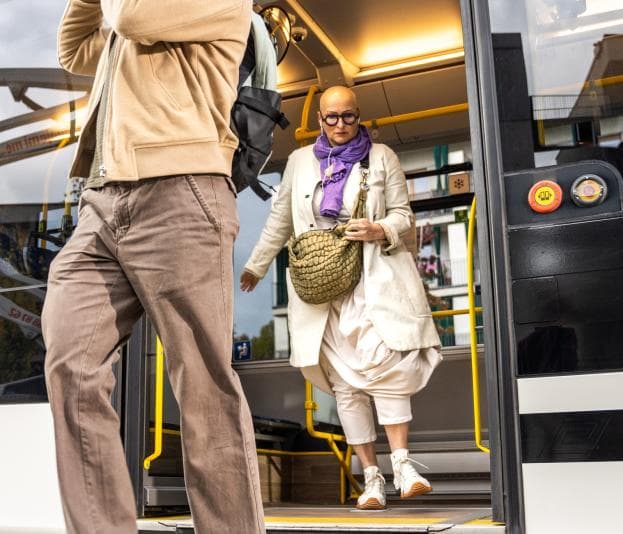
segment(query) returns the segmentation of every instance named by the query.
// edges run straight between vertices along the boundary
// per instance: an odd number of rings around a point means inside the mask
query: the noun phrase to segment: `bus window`
[[[285,282],[285,273],[286,265],[283,252],[268,273],[252,293],[242,293],[239,288],[239,278],[243,268],[260,236],[263,227],[271,208],[271,202],[274,198],[262,202],[249,188],[239,193],[238,202],[240,229],[234,250],[234,333],[233,360],[239,362],[289,358],[289,342],[285,312],[287,297]],[[277,173],[261,175],[260,179],[277,190],[281,176]]]
[[[525,2],[504,1],[490,2],[494,54],[497,60],[496,74],[500,112],[504,167],[506,171],[560,164],[590,159],[604,159],[623,169],[623,69],[621,62],[623,55],[623,14],[620,3],[615,0],[591,0],[575,1],[553,0],[532,0]]]
[[[0,129],[0,402],[39,402],[47,400],[43,371],[45,351],[41,333],[41,313],[50,263],[71,234],[77,218],[76,207],[80,190],[79,182],[67,182],[67,172],[73,151],[69,146],[76,140],[80,130],[80,120],[84,117],[89,80],[83,78],[74,84],[74,77],[59,69],[56,48],[56,25],[49,22],[60,20],[64,6],[62,2],[3,2],[0,24],[3,45],[0,51],[0,115],[2,122]],[[70,317],[57,317],[59,321],[78,320]],[[28,19],[29,31],[25,32],[23,24]]]

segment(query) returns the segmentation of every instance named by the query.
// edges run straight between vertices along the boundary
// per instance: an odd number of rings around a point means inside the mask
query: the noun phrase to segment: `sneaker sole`
[[[408,492],[401,492],[401,499],[405,499],[422,495],[432,491],[432,487],[425,485],[421,483],[415,483]]]
[[[384,509],[387,507],[378,501],[380,500],[374,498],[370,498],[365,503],[356,505],[356,508],[362,510],[379,510]]]

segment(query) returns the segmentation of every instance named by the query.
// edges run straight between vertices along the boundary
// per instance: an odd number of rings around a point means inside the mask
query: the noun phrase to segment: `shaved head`
[[[320,99],[318,117],[319,124],[322,132],[333,146],[345,144],[355,137],[359,130],[359,112],[356,95],[351,89],[343,86],[334,86],[325,90],[322,94]]]
[[[323,114],[329,110],[333,110],[335,108],[351,108],[355,110],[357,109],[357,99],[355,93],[349,88],[342,86],[333,86],[323,92],[320,99],[320,109]]]

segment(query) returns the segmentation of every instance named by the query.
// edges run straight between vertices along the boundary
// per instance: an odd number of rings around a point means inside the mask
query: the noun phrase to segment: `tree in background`
[[[268,323],[261,327],[259,335],[252,338],[251,343],[253,360],[269,360],[274,358],[274,321],[272,320],[268,322]]]

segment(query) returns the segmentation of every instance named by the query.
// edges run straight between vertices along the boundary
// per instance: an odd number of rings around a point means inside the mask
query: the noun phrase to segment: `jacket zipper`
[[[109,61],[107,76],[109,76],[108,83],[109,85],[107,93],[104,121],[102,132],[101,146],[102,152],[102,162],[99,168],[99,178],[105,178],[107,174],[106,161],[106,146],[105,141],[107,137],[106,133],[108,129],[109,115],[110,111],[111,97],[114,85],[114,78],[116,62],[120,49],[119,36],[113,33],[111,35],[111,46],[114,47],[112,57],[110,57]],[[110,55],[110,49],[107,53]],[[101,95],[100,97],[100,106],[101,104]]]
[[[84,132],[87,132],[90,127],[93,120],[97,118],[97,110],[98,108],[96,104],[90,111],[84,124],[80,132],[79,147],[82,143],[82,136]],[[74,154],[73,158],[71,163],[70,174],[73,174],[74,168],[78,160],[80,155],[78,149]],[[103,83],[99,89],[98,102],[101,101],[101,97],[103,92]],[[68,11],[69,7],[69,3],[68,1],[65,11]],[[108,53],[110,52],[108,49]]]

